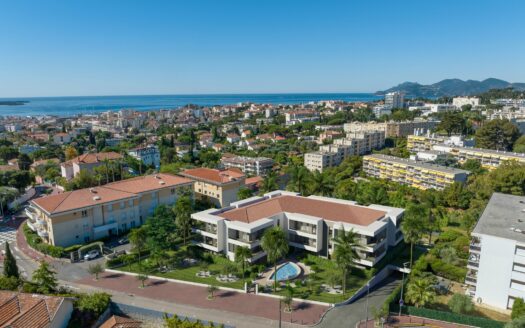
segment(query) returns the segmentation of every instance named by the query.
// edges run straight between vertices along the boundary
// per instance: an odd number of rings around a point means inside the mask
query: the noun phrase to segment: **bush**
[[[440,234],[437,240],[440,242],[451,242],[455,240],[460,237],[463,237],[463,235],[459,232],[452,230],[447,230],[449,231],[445,231]]]
[[[525,315],[525,303],[523,299],[522,298],[518,298],[514,300],[514,302],[512,308],[511,318],[514,319],[518,318]]]
[[[74,245],[64,248],[64,252],[67,254],[71,253],[72,252],[78,251],[82,246],[83,245]]]
[[[428,263],[429,263],[433,273],[439,276],[459,282],[463,282],[467,271],[466,267],[457,266],[443,261],[443,260],[439,259],[434,256],[428,256],[427,259]]]
[[[43,242],[43,240],[33,231],[26,224],[23,228],[23,232],[27,241],[28,245],[40,252],[57,258],[61,257],[64,253],[64,249],[62,247],[50,245]]]
[[[448,305],[451,311],[455,313],[462,314],[467,314],[472,312],[474,308],[474,306],[472,302],[472,300],[469,296],[460,294],[454,294],[450,300],[449,299]]]
[[[4,276],[0,276],[0,290],[17,290],[18,286],[19,286],[20,282],[17,278],[13,276],[9,277]]]

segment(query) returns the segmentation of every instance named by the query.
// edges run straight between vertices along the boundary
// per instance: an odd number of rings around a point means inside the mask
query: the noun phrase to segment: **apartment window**
[[[113,207],[111,204],[107,206],[107,210],[108,212],[112,212],[113,208]]]
[[[128,202],[128,206],[131,207],[133,206],[133,200],[129,200]]]
[[[124,202],[120,202],[120,209],[124,209],[125,207],[125,203]]]
[[[525,283],[515,280],[511,280],[511,283],[510,288],[521,291],[525,291]]]
[[[513,271],[525,273],[525,266],[517,263],[514,263],[513,266]]]
[[[175,194],[175,188],[172,188],[170,191],[172,195]]]
[[[82,210],[81,213],[82,218],[83,217],[87,217],[87,210]]]
[[[515,254],[521,256],[525,256],[525,247],[519,246],[517,246],[515,250]]]

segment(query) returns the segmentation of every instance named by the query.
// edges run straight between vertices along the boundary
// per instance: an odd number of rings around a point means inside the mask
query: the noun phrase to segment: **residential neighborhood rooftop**
[[[50,296],[35,294],[21,293],[9,291],[0,291],[0,327],[47,327],[53,317],[64,299],[64,297]]]
[[[226,170],[222,170],[206,168],[200,167],[202,168],[189,169],[184,171],[179,174],[181,175],[190,178],[207,181],[213,183],[227,183],[234,180],[246,177],[245,176],[240,169],[232,168]]]
[[[372,154],[364,156],[364,158],[375,158],[384,160],[405,165],[411,165],[423,168],[424,169],[438,171],[445,173],[454,174],[459,174],[463,173],[467,174],[471,173],[469,171],[455,168],[432,164],[420,161],[418,161],[381,154]]]

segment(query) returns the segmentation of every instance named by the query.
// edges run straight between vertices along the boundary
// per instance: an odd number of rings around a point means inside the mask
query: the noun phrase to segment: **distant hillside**
[[[383,95],[389,92],[399,91],[404,93],[409,97],[421,97],[428,98],[448,96],[462,96],[475,95],[494,89],[514,88],[521,91],[525,90],[525,83],[511,83],[506,81],[493,78],[489,78],[482,81],[469,80],[465,81],[458,79],[446,79],[430,85],[424,85],[414,82],[405,82],[398,85],[387,90],[375,92],[379,95]]]

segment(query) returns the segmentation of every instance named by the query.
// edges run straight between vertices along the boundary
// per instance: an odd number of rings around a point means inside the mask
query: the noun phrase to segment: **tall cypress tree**
[[[14,277],[18,279],[19,277],[18,266],[17,268],[16,260],[12,253],[10,249],[9,243],[5,242],[5,252],[6,252],[4,260],[4,276],[9,277]]]

